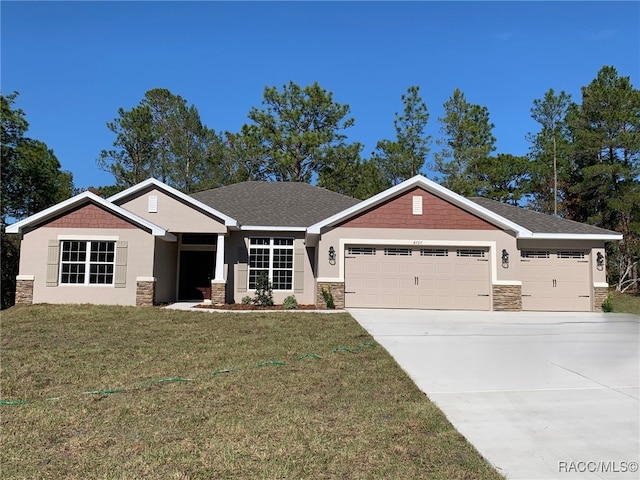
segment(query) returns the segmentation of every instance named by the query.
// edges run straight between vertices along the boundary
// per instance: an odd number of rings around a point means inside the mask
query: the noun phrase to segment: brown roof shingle
[[[359,200],[316,186],[301,182],[278,182],[248,181],[190,194],[193,198],[237,220],[241,225],[264,226],[307,227],[335,214],[360,202]]]
[[[564,234],[605,235],[618,234],[616,232],[550,215],[488,199],[480,197],[471,197],[467,199],[535,233]]]

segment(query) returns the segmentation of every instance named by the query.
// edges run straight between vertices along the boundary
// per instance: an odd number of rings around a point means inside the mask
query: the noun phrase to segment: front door
[[[205,298],[210,298],[211,286],[211,280],[214,276],[216,251],[180,251],[179,297],[180,300],[201,300]]]

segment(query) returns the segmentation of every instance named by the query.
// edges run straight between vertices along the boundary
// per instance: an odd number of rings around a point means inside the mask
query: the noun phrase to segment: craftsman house
[[[599,311],[607,291],[604,243],[623,239],[618,233],[481,198],[464,198],[424,177],[416,176],[362,202],[306,183],[245,182],[187,195],[152,178],[105,200],[87,191],[7,227],[7,232],[22,236],[16,303],[83,303],[146,305],[196,299],[211,299],[214,304],[236,303],[253,294],[259,273],[267,270],[277,304],[293,294],[299,303],[325,306],[322,289],[332,292],[336,307],[409,308],[471,310],[538,310]]]

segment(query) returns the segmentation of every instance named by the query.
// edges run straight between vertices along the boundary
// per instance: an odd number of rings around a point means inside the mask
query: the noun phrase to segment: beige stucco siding
[[[224,223],[200,211],[178,199],[172,197],[157,189],[150,189],[120,205],[135,214],[171,232],[208,233],[226,233],[226,228]],[[157,196],[157,213],[149,213],[149,196]]]
[[[34,276],[33,303],[86,303],[120,305],[136,305],[136,277],[153,277],[154,236],[140,229],[101,229],[55,228],[42,227],[24,235],[22,242],[19,275]],[[60,285],[53,287],[46,287],[48,244],[50,240],[62,240],[64,239],[75,239],[96,240],[103,239],[127,241],[126,288],[117,288],[110,286],[93,285],[87,286]]]
[[[313,249],[306,249],[304,243],[304,234],[300,232],[278,232],[274,233],[262,232],[249,233],[241,232],[233,232],[226,241],[227,257],[229,267],[227,271],[227,303],[240,303],[243,297],[247,296],[252,297],[256,294],[254,290],[245,290],[247,285],[239,272],[242,259],[238,255],[241,248],[246,248],[248,253],[250,237],[294,238],[294,284],[296,283],[297,267],[295,263],[295,252],[305,252],[302,256],[303,262],[303,292],[297,292],[293,290],[287,291],[273,291],[274,303],[281,304],[286,297],[294,295],[299,304],[315,304],[315,280],[312,267],[314,253]]]
[[[495,281],[507,283],[511,282],[518,283],[520,279],[520,265],[517,261],[518,255],[515,237],[506,232],[499,230],[458,230],[436,229],[416,229],[364,228],[340,227],[323,233],[317,247],[318,255],[317,277],[323,281],[344,281],[344,248],[348,245],[365,245],[369,244],[415,246],[480,246],[490,248],[490,260],[492,264],[492,277]],[[509,268],[503,268],[500,259],[502,249],[506,249],[510,256]],[[329,246],[333,246],[337,253],[336,265],[331,265],[328,260]]]

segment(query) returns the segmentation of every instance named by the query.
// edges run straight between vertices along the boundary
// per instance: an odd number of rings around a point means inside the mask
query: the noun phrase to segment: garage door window
[[[407,248],[385,248],[384,250],[384,254],[388,256],[411,256],[412,252],[411,249]]]
[[[521,258],[528,259],[532,259],[537,258],[535,259],[544,258],[549,258],[551,252],[547,251],[538,251],[528,250],[524,250],[522,251],[521,252]]]
[[[480,249],[458,249],[457,252],[457,256],[460,257],[473,257],[484,258],[485,256],[485,251]]]
[[[585,255],[584,252],[578,251],[561,251],[557,252],[557,257],[563,259],[584,259]]]
[[[370,247],[351,247],[349,248],[348,249],[348,254],[353,255],[376,255],[376,248]]]
[[[423,256],[433,256],[444,257],[448,256],[448,249],[420,249],[420,255]]]

